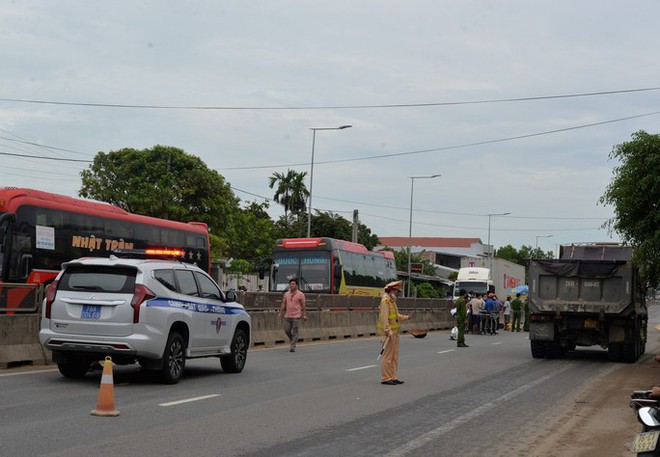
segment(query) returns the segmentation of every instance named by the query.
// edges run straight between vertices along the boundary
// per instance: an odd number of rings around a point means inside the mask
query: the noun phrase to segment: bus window
[[[298,253],[277,253],[274,258],[273,263],[273,283],[272,288],[276,291],[285,291],[288,287],[289,280],[293,278],[299,278],[299,257]]]

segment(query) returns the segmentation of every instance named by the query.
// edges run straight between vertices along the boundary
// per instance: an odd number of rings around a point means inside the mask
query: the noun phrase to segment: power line
[[[484,227],[454,226],[428,223],[415,221],[415,225],[421,225],[435,227],[455,229],[479,231],[485,231]],[[546,228],[548,231],[555,232],[587,231],[592,230],[599,230],[599,227],[591,227],[585,228]],[[503,228],[491,228],[491,231],[508,232],[538,232],[539,228],[522,229],[520,228],[511,229]],[[410,221],[406,220],[393,218],[365,213],[360,213],[363,215],[392,221],[408,223]]]
[[[370,207],[377,207],[389,209],[409,210],[409,208],[347,200],[319,196],[316,198]],[[502,218],[541,220],[606,220],[609,218],[554,217],[510,216],[508,215]],[[463,213],[433,210],[414,209],[414,211],[438,214],[455,215],[481,217],[487,217],[489,214],[467,213]],[[232,190],[243,193],[269,201],[275,201],[270,198],[234,187],[230,186]],[[484,228],[439,225],[419,222],[420,224],[447,228],[467,229],[474,230],[482,230]],[[400,219],[392,218],[364,213],[360,213],[373,217],[400,222],[409,222]],[[491,229],[502,231],[537,231],[540,229]],[[552,231],[589,230],[593,230],[593,228],[578,228],[574,229],[552,229]],[[335,213],[346,212],[351,212],[349,211],[320,209],[321,208],[314,208],[315,210],[324,211],[330,211]]]
[[[76,154],[85,155],[92,155],[90,154],[77,151],[69,149],[51,146],[46,145],[21,139],[17,139],[4,137],[0,136],[0,139],[4,139],[4,140],[13,142],[35,146],[42,148],[54,150],[58,151],[69,152]],[[10,132],[8,132],[4,129],[0,129],[11,135],[16,136]]]
[[[660,86],[645,88],[629,89],[554,95],[522,97],[497,99],[491,99],[444,102],[414,103],[389,104],[335,105],[307,106],[291,106],[287,107],[267,106],[244,107],[238,106],[206,106],[184,105],[168,105],[108,103],[78,102],[12,98],[0,97],[0,101],[23,103],[73,106],[111,108],[150,109],[177,110],[233,110],[237,111],[258,110],[325,110],[348,109],[376,109],[421,107],[454,106],[477,104],[522,102],[585,97],[645,92],[660,90]]]
[[[0,151],[0,155],[5,156],[9,156],[27,158],[32,158],[46,160],[57,161],[72,162],[89,163],[94,162],[91,160],[75,159],[59,157],[53,157],[43,156],[28,154],[20,154],[16,153],[4,152]]]
[[[523,219],[552,220],[605,220],[610,219],[605,217],[598,218],[580,217],[545,217],[523,216],[517,216],[507,215],[502,218]],[[339,199],[320,196],[316,198],[359,205],[378,207],[389,209],[395,209],[409,211],[409,207],[401,207],[371,203],[348,200]],[[435,210],[419,209],[414,208],[414,211],[419,212],[464,216],[487,217],[489,214],[481,213],[464,213],[444,211]]]
[[[654,112],[591,123],[540,132],[477,142],[419,150],[352,158],[321,161],[315,162],[317,164],[329,164],[350,162],[413,155],[431,152],[437,152],[485,145],[535,137],[602,125],[625,121],[639,118],[652,116],[660,114],[660,111]],[[295,164],[253,166],[220,168],[220,170],[230,171],[237,170],[249,170],[271,168],[278,168],[310,165],[307,163],[297,163]]]

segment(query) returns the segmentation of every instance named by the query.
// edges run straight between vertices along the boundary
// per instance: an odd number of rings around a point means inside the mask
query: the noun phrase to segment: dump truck
[[[559,258],[551,260],[531,260],[529,268],[529,297],[531,354],[535,358],[558,358],[580,346],[600,346],[608,351],[608,357],[611,361],[633,363],[645,352],[648,316],[643,285],[639,278],[639,272],[632,262],[632,248],[616,243],[580,243],[560,247]]]

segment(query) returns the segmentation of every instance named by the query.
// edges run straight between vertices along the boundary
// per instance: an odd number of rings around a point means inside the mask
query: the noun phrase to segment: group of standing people
[[[505,331],[511,321],[511,331],[520,331],[522,313],[526,306],[520,298],[522,294],[517,294],[513,301],[508,295],[504,303],[500,302],[494,294],[476,294],[471,298],[465,290],[461,290],[455,303],[456,311],[455,315],[458,332],[457,347],[469,347],[465,342],[465,334],[466,330],[476,334],[497,334],[499,323],[503,321]],[[381,340],[381,385],[399,385],[405,383],[398,376],[400,322],[411,319],[412,315],[401,314],[398,309],[397,300],[403,289],[403,281],[395,281],[386,285],[380,303],[377,327]],[[298,281],[294,278],[289,281],[289,289],[283,296],[281,307],[277,315],[278,320],[284,317],[283,326],[290,343],[290,352],[295,352],[298,340],[300,321],[307,321],[305,296],[298,288]],[[527,315],[524,323],[527,325]]]
[[[494,293],[484,294],[476,293],[471,298],[465,290],[461,290],[458,298],[455,302],[455,312],[456,326],[458,331],[457,342],[457,347],[469,347],[465,342],[465,333],[497,335],[499,328],[520,332],[522,313],[525,312],[525,323],[524,330],[528,332],[528,309],[527,304],[522,302],[520,293],[516,294],[516,299],[507,296],[503,304]]]

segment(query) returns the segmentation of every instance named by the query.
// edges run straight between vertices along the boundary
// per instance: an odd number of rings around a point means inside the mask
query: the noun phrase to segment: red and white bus
[[[303,238],[281,239],[277,241],[273,254],[273,264],[270,285],[270,291],[284,291],[288,286],[289,279],[297,278],[301,290],[329,294],[380,295],[387,283],[397,279],[394,253],[387,251],[371,252],[363,245],[346,241],[322,237],[324,238]]]
[[[206,224],[197,222],[184,223],[133,214],[113,205],[49,193],[31,189],[0,187],[0,283],[21,283],[38,284],[49,283],[58,273],[62,263],[76,258],[88,256],[107,256],[117,249],[175,248],[184,249],[185,255],[181,260],[194,263],[206,271],[210,271],[210,258],[208,228]],[[0,289],[0,308],[20,308],[22,303],[29,301],[30,289],[16,289],[8,291]]]

